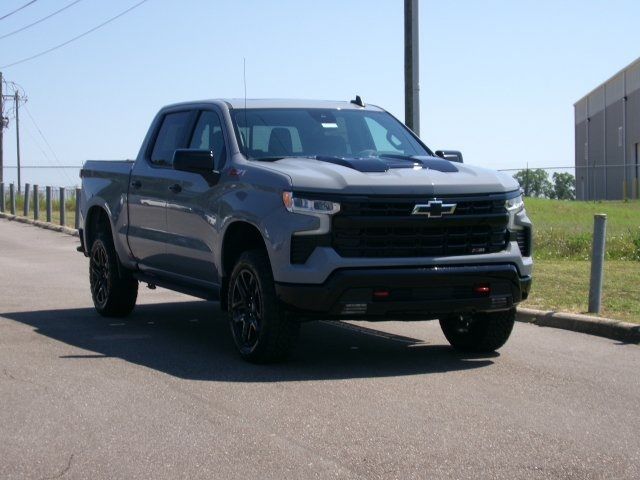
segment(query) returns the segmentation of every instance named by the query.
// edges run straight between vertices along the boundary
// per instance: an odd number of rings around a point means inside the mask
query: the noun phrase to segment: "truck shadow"
[[[190,301],[139,305],[131,316],[124,319],[108,319],[101,317],[91,308],[65,309],[1,314],[1,316],[29,325],[38,333],[84,350],[60,357],[60,361],[79,361],[115,357],[181,378],[201,381],[268,382],[379,377],[413,375],[472,369],[491,365],[490,356],[473,356],[463,355],[444,345],[429,345],[417,340],[332,322],[315,322],[303,325],[299,344],[291,359],[286,363],[270,365],[251,365],[240,359],[234,348],[225,315],[212,302]]]

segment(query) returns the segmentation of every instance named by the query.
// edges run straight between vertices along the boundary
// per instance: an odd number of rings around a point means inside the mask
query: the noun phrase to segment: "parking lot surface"
[[[352,478],[440,479],[640,478],[640,347],[611,340],[526,324],[517,324],[510,342],[497,354],[489,356],[462,355],[449,348],[436,322],[331,323],[319,322],[304,325],[299,346],[289,363],[264,366],[246,364],[235,353],[227,324],[217,305],[159,289],[152,291],[141,286],[138,306],[131,316],[123,320],[99,317],[93,310],[88,287],[88,261],[75,250],[79,239],[0,219],[0,479],[90,478],[95,479],[259,478],[263,479]]]

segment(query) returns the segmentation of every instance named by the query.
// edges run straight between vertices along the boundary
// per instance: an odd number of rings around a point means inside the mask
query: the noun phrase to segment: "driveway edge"
[[[78,230],[64,226],[58,225],[51,223],[40,221],[35,220],[25,217],[10,214],[2,212],[0,212],[0,218],[4,218],[9,220],[32,225],[42,228],[59,232],[78,237]]]
[[[517,308],[517,320],[523,322],[548,327],[558,328],[612,339],[627,343],[640,343],[640,324],[636,324],[587,315],[562,312],[536,310],[527,308]]]

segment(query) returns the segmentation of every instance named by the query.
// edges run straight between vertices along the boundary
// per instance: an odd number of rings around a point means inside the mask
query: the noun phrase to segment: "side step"
[[[141,282],[147,283],[152,290],[156,286],[157,286],[181,293],[206,300],[218,301],[220,297],[220,290],[218,286],[212,289],[174,282],[151,275],[140,272],[134,272],[132,276]]]

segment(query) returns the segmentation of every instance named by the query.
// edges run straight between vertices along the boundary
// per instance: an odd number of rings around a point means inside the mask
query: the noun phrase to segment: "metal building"
[[[640,58],[639,58],[574,104],[575,118],[575,144],[576,196],[577,200],[589,200],[639,198],[640,165]]]

